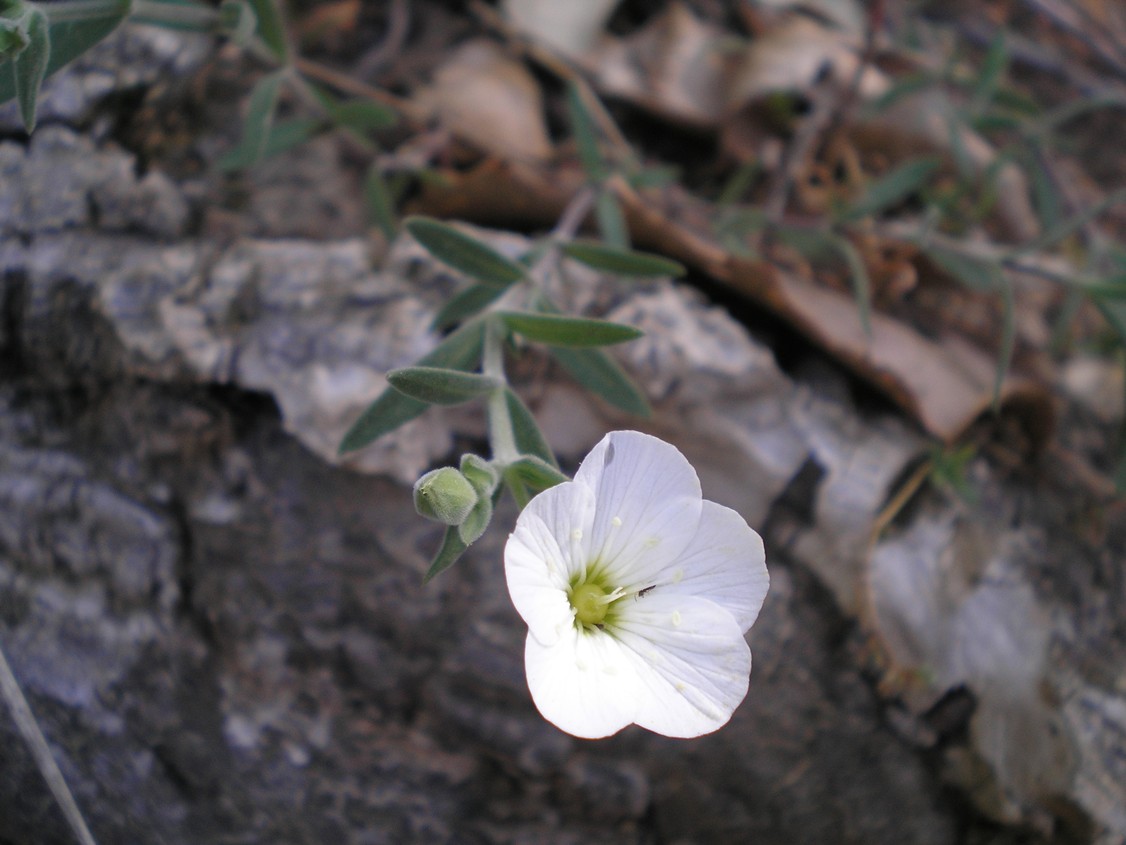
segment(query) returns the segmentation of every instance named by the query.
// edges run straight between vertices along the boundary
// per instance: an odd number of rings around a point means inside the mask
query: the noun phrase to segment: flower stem
[[[489,437],[493,453],[493,459],[502,466],[512,463],[520,457],[508,408],[506,395],[507,381],[504,369],[503,337],[499,321],[495,319],[487,319],[485,325],[482,359],[482,370],[484,375],[497,379],[502,384],[489,393],[487,407]]]

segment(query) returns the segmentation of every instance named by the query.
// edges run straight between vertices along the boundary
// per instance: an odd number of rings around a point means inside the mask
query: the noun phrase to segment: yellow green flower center
[[[575,586],[571,591],[569,597],[570,602],[576,613],[576,620],[585,626],[594,626],[602,624],[606,616],[611,599],[608,591],[598,584],[587,582]]]

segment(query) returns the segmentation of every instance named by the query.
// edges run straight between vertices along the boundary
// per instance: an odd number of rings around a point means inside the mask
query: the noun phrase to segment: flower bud
[[[458,470],[452,467],[443,467],[427,473],[418,480],[414,487],[414,502],[417,512],[424,517],[451,526],[460,525],[468,516],[476,504],[479,497],[473,486]]]
[[[500,480],[499,474],[492,464],[484,459],[472,453],[463,454],[460,464],[460,471],[473,486],[480,497],[490,497]]]

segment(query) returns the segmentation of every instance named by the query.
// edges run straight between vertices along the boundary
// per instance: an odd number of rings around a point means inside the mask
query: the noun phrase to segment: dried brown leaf
[[[553,154],[543,112],[543,99],[539,84],[523,64],[506,55],[494,43],[480,40],[469,42],[456,51],[436,72],[432,84],[417,95],[417,100],[446,128],[487,153],[515,160],[545,161]]]

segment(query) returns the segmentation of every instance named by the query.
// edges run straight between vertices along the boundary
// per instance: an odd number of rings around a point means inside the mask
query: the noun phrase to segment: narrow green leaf
[[[1113,300],[1098,299],[1096,304],[1106,320],[1117,333],[1122,344],[1126,347],[1126,301],[1120,300]]]
[[[510,389],[506,389],[505,394],[507,408],[518,450],[522,455],[535,457],[553,467],[557,466],[556,459],[533,415],[517,394]]]
[[[1002,329],[996,374],[994,382],[993,401],[995,408],[999,402],[1002,386],[1010,365],[1015,345],[1015,323],[1013,293],[1010,282],[997,262],[931,244],[923,245],[923,252],[944,270],[971,290],[1001,294],[1003,308]]]
[[[420,415],[430,406],[426,403],[409,397],[389,387],[364,411],[343,438],[339,450],[341,454],[359,449]],[[483,338],[483,326],[479,321],[466,324],[451,334],[431,352],[419,360],[419,365],[441,367],[460,370],[472,370],[480,364]]]
[[[222,0],[219,10],[219,26],[222,32],[235,44],[241,47],[246,46],[258,28],[258,20],[250,4],[245,0]]]
[[[38,97],[41,85],[47,72],[51,49],[47,15],[39,8],[30,5],[27,12],[26,29],[28,40],[27,47],[14,59],[13,70],[17,97],[23,123],[27,132],[31,133],[35,129]]]
[[[429,404],[450,405],[460,404],[485,395],[502,384],[495,378],[478,374],[431,366],[414,366],[397,369],[387,372],[387,379],[395,389],[409,397]]]
[[[1030,178],[1034,203],[1043,231],[1049,231],[1058,225],[1063,215],[1063,204],[1055,182],[1043,163],[1039,153],[1032,153],[1024,163],[1024,169]]]
[[[583,100],[582,90],[575,81],[568,85],[566,96],[566,107],[575,139],[580,161],[589,180],[596,184],[602,181],[607,175],[607,168],[598,144],[598,134],[595,122]]]
[[[643,417],[649,416],[651,412],[647,401],[641,391],[606,353],[598,349],[577,349],[552,347],[551,355],[584,387],[616,407],[628,413]]]
[[[322,119],[314,117],[297,117],[274,123],[270,126],[261,149],[256,149],[244,144],[230,150],[218,160],[217,165],[221,170],[229,172],[245,169],[260,161],[293,149],[327,127]]]
[[[859,253],[847,238],[834,236],[834,244],[848,266],[852,290],[858,311],[861,324],[866,334],[871,335],[871,283],[862,258]]]
[[[504,294],[506,289],[491,285],[478,284],[469,287],[457,294],[445,303],[435,316],[432,325],[434,329],[444,329],[456,324],[462,320],[479,312]]]
[[[525,456],[507,466],[504,472],[513,474],[525,484],[538,492],[569,480],[567,476],[557,468],[535,456]]]
[[[1079,278],[1069,280],[1074,286],[1095,298],[1104,299],[1121,300],[1126,299],[1126,274],[1122,274],[1107,279],[1095,281]]]
[[[716,200],[717,206],[723,207],[731,206],[744,200],[753,184],[762,176],[764,169],[763,164],[757,159],[740,165],[728,179]]]
[[[651,410],[645,396],[614,360],[601,349],[551,347],[551,354],[579,383],[614,406],[637,416],[649,417]],[[559,314],[558,308],[542,295],[536,304],[544,313]]]
[[[993,39],[988,49],[974,89],[970,108],[972,113],[981,114],[989,105],[993,101],[1000,84],[1002,76],[1009,62],[1009,56],[1004,31],[1000,30]]]
[[[1117,493],[1121,496],[1126,496],[1126,426],[1119,430],[1119,452],[1117,460],[1113,479]]]
[[[756,259],[760,256],[750,245],[751,236],[763,230],[769,221],[761,210],[753,208],[729,208],[721,211],[713,223],[717,239],[726,250],[740,257]]]
[[[393,240],[396,235],[395,203],[392,192],[379,167],[377,162],[373,162],[366,174],[364,184],[364,197],[370,219],[377,225],[389,241]]]
[[[1081,210],[1071,217],[1034,240],[1019,247],[1013,251],[1013,255],[1020,255],[1038,251],[1045,249],[1062,240],[1081,228],[1092,220],[1100,216],[1109,209],[1122,203],[1126,202],[1126,188],[1122,188],[1106,195],[1097,202]]]
[[[1006,131],[1019,132],[1026,126],[1027,118],[1022,116],[992,113],[988,113],[972,119],[969,123],[970,127],[980,133],[990,133]]]
[[[340,125],[348,128],[362,135],[368,134],[396,126],[397,116],[394,111],[370,100],[362,99],[355,99],[341,102],[334,99],[328,110],[332,118]]]
[[[922,248],[924,253],[940,267],[969,289],[981,292],[996,292],[1000,286],[1000,266],[994,261],[933,244],[924,244]]]
[[[468,544],[461,539],[458,528],[451,526],[446,529],[442,544],[423,579],[423,583],[427,583],[436,576],[452,566],[464,553],[468,548]]]
[[[681,177],[681,169],[674,165],[665,165],[661,166],[647,166],[638,171],[627,176],[627,182],[633,189],[641,189],[665,187],[677,183]]]
[[[556,315],[506,311],[497,313],[508,328],[530,340],[554,346],[579,347],[594,347],[612,345],[636,339],[644,334],[634,327],[603,320]]]
[[[228,153],[226,160],[245,163],[241,166],[249,166],[261,160],[269,142],[282,82],[287,72],[283,69],[264,75],[252,89],[248,102],[247,113],[244,121],[242,138],[238,146]]]
[[[950,115],[947,119],[947,134],[950,152],[955,164],[961,183],[961,187],[964,192],[974,183],[977,173],[977,166],[967,147],[967,134],[965,130],[966,126],[960,115]]]
[[[50,6],[45,3],[41,8],[48,13],[50,53],[45,72],[47,77],[104,38],[118,26],[130,10],[131,0],[119,0],[106,7],[104,16],[94,18],[51,21]],[[14,67],[6,70],[0,65],[0,104],[18,96]]]
[[[534,496],[534,492],[526,485],[518,475],[510,473],[505,473],[504,478],[505,486],[509,491],[516,502],[519,509],[523,510]]]
[[[282,8],[279,0],[250,0],[258,22],[258,32],[264,42],[282,64],[288,63],[290,56],[290,50]]]
[[[442,544],[423,579],[424,585],[436,576],[449,568],[460,559],[470,544],[464,541],[461,536],[458,527],[448,527],[444,535]],[[499,500],[501,488],[498,488],[490,500],[491,510],[495,510],[496,505]]]
[[[563,245],[561,249],[568,256],[593,268],[620,275],[633,276],[683,276],[687,270],[680,263],[656,254],[632,250],[623,250],[594,241],[574,241]]]
[[[941,161],[935,157],[924,157],[905,162],[871,184],[863,196],[846,208],[840,219],[850,221],[876,215],[900,203],[922,188],[941,166]]]
[[[212,34],[224,31],[229,23],[234,23],[229,12],[224,13],[205,0],[141,0],[132,4],[130,18],[131,22],[157,26],[180,32],[192,32]],[[249,5],[248,10],[255,32],[257,29],[257,19]]]
[[[595,213],[601,235],[604,240],[609,246],[624,250],[629,250],[631,245],[628,227],[616,196],[611,191],[603,190],[598,195],[595,205]]]
[[[861,108],[860,115],[862,119],[873,116],[878,115],[903,99],[910,96],[941,84],[941,79],[939,75],[929,72],[920,72],[912,74],[905,75],[897,81],[883,94]]]
[[[413,237],[437,259],[483,283],[503,287],[507,287],[524,278],[525,270],[521,265],[505,257],[489,246],[451,226],[434,219],[416,216],[408,219],[404,224]]]
[[[1018,117],[1026,119],[1038,119],[1045,113],[1043,107],[1028,95],[1009,86],[1001,86],[995,92],[993,103],[995,107],[1004,109]]]

